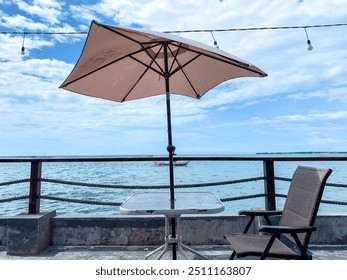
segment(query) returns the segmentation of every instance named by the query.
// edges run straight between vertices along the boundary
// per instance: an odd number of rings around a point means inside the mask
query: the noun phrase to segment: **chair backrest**
[[[282,216],[279,224],[285,226],[312,226],[314,225],[324,188],[327,180],[332,171],[331,169],[316,168],[310,167],[298,166],[293,175],[289,190],[283,210]],[[298,235],[299,238],[305,249],[307,249],[311,234],[304,233]],[[292,240],[292,236],[287,236],[288,238]]]

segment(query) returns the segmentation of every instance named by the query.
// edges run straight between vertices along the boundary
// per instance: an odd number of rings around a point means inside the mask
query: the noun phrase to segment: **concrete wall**
[[[138,245],[142,246],[151,245],[158,245],[164,243],[164,218],[160,216],[76,216],[55,216],[55,211],[33,215],[19,215],[12,217],[0,217],[0,246],[6,246],[8,254],[36,254],[50,246],[108,246],[123,245],[127,246]],[[183,242],[187,244],[226,244],[223,237],[225,233],[242,232],[249,218],[230,215],[206,215],[192,216],[188,215],[182,217],[182,232]],[[347,216],[337,215],[317,216],[316,224],[318,231],[314,232],[311,239],[311,244],[347,244]]]
[[[52,244],[61,246],[66,245],[72,246],[77,245],[156,245],[164,243],[164,218],[161,216],[112,216],[106,217],[76,217],[58,216],[53,219],[53,227]],[[226,232],[240,232],[248,220],[233,216],[222,216],[200,215],[198,216],[186,216],[182,218],[182,233],[183,241],[188,244],[222,244],[225,242],[223,237]]]
[[[52,225],[53,218],[56,214],[54,210],[50,212],[30,215],[24,214],[6,218],[6,229],[4,226],[2,231],[1,226],[4,222],[0,222],[0,233],[3,232],[3,235],[0,239],[5,246],[8,254],[19,255],[34,255],[39,253],[47,248],[51,245]]]
[[[97,217],[76,217],[58,216],[53,219],[53,226],[52,245],[68,246],[81,245],[126,245],[130,246],[135,245],[157,245],[163,243],[164,233],[164,218],[161,216],[119,216]],[[184,243],[200,245],[207,244],[226,244],[223,236],[226,233],[237,233],[242,232],[249,218],[230,215],[206,215],[192,216],[188,215],[182,217],[182,237]],[[347,216],[330,215],[317,217],[316,225],[318,229],[311,237],[311,244],[347,244]],[[254,228],[250,230],[255,232]]]
[[[0,246],[6,246],[7,244],[7,218],[5,217],[0,217]]]

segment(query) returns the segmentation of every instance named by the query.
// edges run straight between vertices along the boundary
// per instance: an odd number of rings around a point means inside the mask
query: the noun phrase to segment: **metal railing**
[[[95,201],[79,199],[75,199],[43,195],[41,193],[41,182],[45,182],[86,187],[129,189],[155,189],[168,188],[168,185],[150,186],[132,186],[120,185],[100,184],[51,179],[42,177],[42,164],[49,162],[132,162],[157,161],[167,161],[167,157],[79,157],[81,158],[56,157],[0,158],[0,163],[30,163],[30,178],[10,181],[0,183],[0,187],[5,186],[29,182],[29,195],[16,196],[8,198],[0,198],[0,203],[28,199],[28,214],[35,214],[40,212],[40,203],[41,199],[53,200],[74,203],[119,206],[120,202]],[[236,180],[195,184],[175,184],[175,188],[186,188],[203,187],[227,185],[264,180],[264,193],[225,198],[220,199],[224,202],[261,197],[265,198],[265,208],[269,210],[276,210],[276,198],[281,197],[286,197],[286,195],[276,193],[275,181],[290,181],[290,178],[276,177],[274,163],[288,161],[292,162],[315,161],[343,161],[347,162],[347,157],[343,156],[305,156],[301,157],[281,156],[266,156],[262,157],[256,156],[246,156],[242,157],[238,156],[177,156],[174,160],[203,161],[253,161],[262,162],[263,166],[263,176]],[[334,204],[347,206],[347,202],[341,201],[333,201],[323,200],[322,203]],[[347,188],[347,184],[327,183],[327,186]]]

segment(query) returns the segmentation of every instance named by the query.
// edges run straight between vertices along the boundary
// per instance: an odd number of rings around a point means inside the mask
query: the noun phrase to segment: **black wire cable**
[[[197,33],[226,32],[247,31],[270,30],[275,30],[296,29],[319,28],[336,27],[347,26],[347,23],[337,23],[335,24],[325,24],[313,25],[291,26],[285,26],[263,27],[237,28],[213,29],[206,29],[184,30],[180,30],[164,31],[164,33]],[[20,34],[37,35],[81,35],[89,33],[87,32],[80,31],[72,32],[49,32],[17,31],[0,31],[0,34],[5,34],[16,35]]]

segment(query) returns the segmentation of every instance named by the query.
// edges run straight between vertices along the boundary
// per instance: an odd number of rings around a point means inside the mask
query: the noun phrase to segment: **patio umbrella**
[[[163,94],[166,95],[168,141],[167,147],[169,162],[170,186],[170,201],[174,208],[174,168],[173,159],[175,148],[172,142],[170,93],[179,94],[197,98],[201,98],[207,91],[226,80],[242,77],[264,77],[268,75],[253,65],[237,57],[216,48],[171,34],[111,26],[92,21],[84,47],[79,59],[73,70],[60,87],[81,94],[121,102]]]

